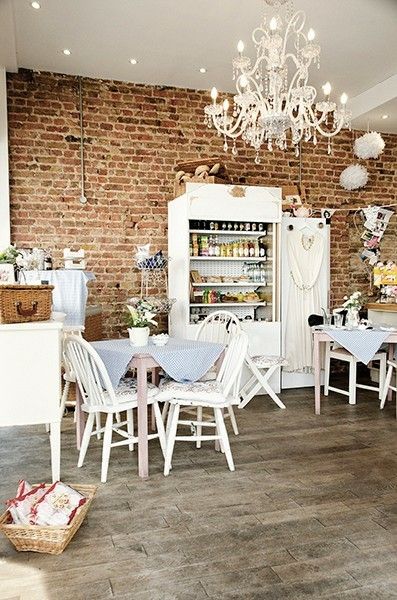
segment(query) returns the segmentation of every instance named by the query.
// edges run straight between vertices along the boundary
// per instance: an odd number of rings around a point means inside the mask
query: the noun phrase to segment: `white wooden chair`
[[[271,398],[281,409],[287,408],[271,387],[270,380],[271,377],[277,369],[288,364],[286,360],[281,356],[265,355],[249,356],[248,353],[245,360],[245,364],[251,374],[250,378],[245,384],[240,391],[241,402],[238,409],[244,408],[254,396],[258,394],[262,391],[268,394]]]
[[[65,350],[66,358],[70,363],[82,397],[82,410],[89,414],[84,431],[78,462],[78,467],[82,467],[91,436],[99,433],[93,430],[94,420],[97,413],[106,413],[106,425],[101,430],[104,434],[103,443],[101,477],[101,482],[106,482],[111,447],[128,445],[131,452],[134,447],[134,443],[138,442],[138,438],[134,436],[133,427],[133,409],[137,407],[137,383],[135,379],[124,379],[118,387],[114,390],[102,360],[90,344],[78,336],[70,335],[65,341]],[[164,426],[160,410],[157,401],[158,388],[152,384],[148,384],[148,404],[153,404],[157,429],[157,433],[148,435],[148,440],[158,438],[164,456],[166,444]],[[126,411],[127,419],[123,421],[114,423],[114,415]],[[125,439],[112,443],[112,436],[113,432]],[[126,424],[127,430],[122,429]]]
[[[239,402],[238,392],[240,388],[241,373],[248,346],[248,339],[246,333],[240,332],[233,336],[225,352],[224,358],[216,380],[210,381],[200,381],[193,383],[180,383],[173,381],[165,381],[160,384],[160,392],[157,400],[165,400],[170,402],[170,409],[168,417],[166,437],[167,441],[164,470],[164,475],[168,475],[171,468],[171,464],[175,441],[219,441],[221,449],[224,453],[230,470],[234,472],[234,465],[227,432],[223,416],[223,410]],[[215,421],[206,421],[179,419],[180,407],[203,407],[213,409]],[[191,426],[192,435],[177,435],[178,425]],[[207,427],[214,427],[214,435],[202,435],[202,426]]]
[[[384,408],[389,389],[396,392],[396,420],[397,418],[397,360],[387,360],[388,368],[387,373],[384,384],[381,397],[380,409]],[[393,375],[393,371],[395,371],[394,376],[395,374],[396,380],[396,384],[395,386],[391,383]]]
[[[62,365],[64,372],[63,377],[64,385],[60,404],[60,408],[61,420],[65,412],[65,409],[70,387],[71,383],[76,383],[76,379],[73,371],[72,366],[66,355],[65,348],[65,343],[67,338],[72,335],[82,338],[82,334],[84,330],[83,326],[80,327],[76,326],[64,326],[63,329],[62,352]]]
[[[211,313],[202,321],[197,331],[195,339],[199,341],[204,341],[218,343],[228,346],[233,336],[237,333],[242,331],[240,323],[236,315],[228,311],[220,310]],[[227,409],[227,415],[230,419],[233,431],[235,435],[239,434],[237,423],[233,408],[230,404]],[[202,379],[203,381],[210,380],[216,380],[217,376],[215,369],[208,372]],[[197,407],[197,421],[201,422],[203,419],[203,411],[202,407]],[[201,448],[201,441],[197,440],[197,448]],[[198,426],[198,436],[202,431],[201,426]]]
[[[324,377],[324,395],[328,396],[330,390],[349,397],[349,404],[356,405],[356,389],[359,388],[378,392],[379,399],[381,400],[386,376],[386,372],[387,354],[383,351],[376,353],[371,362],[374,361],[379,361],[380,365],[379,370],[379,386],[368,385],[357,383],[357,365],[360,361],[351,353],[347,350],[341,347],[333,347],[333,345],[327,343],[325,348]],[[348,391],[329,385],[330,379],[330,365],[331,359],[336,359],[345,362],[349,365],[349,384]]]

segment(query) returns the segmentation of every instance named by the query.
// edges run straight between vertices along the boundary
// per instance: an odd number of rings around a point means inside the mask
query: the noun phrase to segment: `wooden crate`
[[[180,182],[175,181],[174,193],[175,197],[177,197],[185,193],[186,189],[186,183],[191,183],[212,184],[227,184],[230,182],[224,179],[217,176],[209,176],[204,179],[201,177],[191,177],[188,182],[184,182],[178,183]]]

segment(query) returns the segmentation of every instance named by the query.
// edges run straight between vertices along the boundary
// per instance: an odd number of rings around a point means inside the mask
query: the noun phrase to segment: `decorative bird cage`
[[[141,274],[140,297],[148,300],[152,306],[156,309],[158,313],[168,314],[176,299],[168,299],[168,273],[167,268],[169,259],[160,251],[150,257],[148,250],[150,245],[147,245],[143,251],[138,248],[138,252],[135,258],[137,268]],[[153,289],[158,289],[158,296],[150,295]],[[146,256],[143,252],[147,253]]]

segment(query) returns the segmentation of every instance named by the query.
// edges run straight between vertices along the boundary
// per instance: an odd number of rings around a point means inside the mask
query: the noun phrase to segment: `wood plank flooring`
[[[229,473],[224,457],[207,442],[200,451],[185,443],[177,443],[171,476],[164,478],[157,441],[150,442],[151,478],[145,482],[138,480],[136,454],[123,447],[112,450],[107,484],[101,485],[86,521],[66,551],[60,556],[16,552],[4,537],[0,536],[0,600],[135,600],[276,599],[291,600],[310,599],[372,600],[397,598],[397,471],[396,421],[391,403],[381,413],[373,393],[359,390],[357,407],[349,406],[343,397],[334,395],[323,401],[323,415],[313,416],[313,390],[291,390],[281,395],[288,408],[282,411],[265,398],[257,398],[237,414],[241,435],[230,438],[237,472]],[[13,495],[20,477],[34,481],[49,480],[49,443],[43,427],[0,429],[1,501]],[[78,470],[71,415],[64,420],[62,439],[62,479],[70,483],[99,483],[101,443],[93,439],[83,468]]]

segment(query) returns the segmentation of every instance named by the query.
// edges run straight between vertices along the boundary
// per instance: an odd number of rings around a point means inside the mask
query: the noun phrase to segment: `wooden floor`
[[[241,436],[231,438],[237,472],[229,473],[223,455],[215,452],[208,442],[200,451],[185,443],[177,443],[171,476],[163,478],[157,441],[151,443],[151,479],[143,483],[137,478],[136,455],[123,447],[112,450],[108,484],[101,485],[86,522],[62,556],[16,553],[5,538],[0,537],[0,600],[98,600],[114,598],[119,600],[292,599],[318,599],[369,600],[397,598],[396,518],[397,456],[395,408],[389,404],[381,413],[372,392],[359,391],[357,407],[348,406],[342,396],[330,396],[320,417],[314,417],[312,390],[292,390],[282,395],[288,409],[283,411],[263,398],[258,398],[238,414]],[[1,499],[12,497],[19,477],[29,477],[33,482],[49,478],[47,436],[41,428],[0,429]],[[100,443],[93,439],[84,468],[77,470],[71,416],[64,421],[62,468],[63,481],[98,483],[100,471]]]

